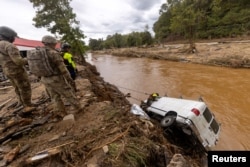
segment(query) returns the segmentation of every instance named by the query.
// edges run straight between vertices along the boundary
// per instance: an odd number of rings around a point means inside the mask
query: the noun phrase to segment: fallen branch
[[[13,87],[14,86],[8,86],[0,88],[0,92],[2,90],[6,90]]]
[[[126,135],[130,128],[130,125],[126,130],[126,131],[118,135],[112,140],[103,144],[100,146],[96,147],[89,151],[85,158],[85,161],[91,153],[105,146],[106,145],[107,145],[114,142],[115,141],[122,137]]]
[[[0,105],[0,110],[9,102],[14,98],[11,98],[7,100],[1,104]],[[3,113],[2,116],[4,115]]]
[[[31,128],[35,128],[34,127],[42,125],[50,118],[51,114],[49,114],[41,119],[37,120],[33,122],[29,125],[23,126],[16,129],[13,129],[13,128],[7,131],[5,135],[5,133],[1,133],[0,136],[0,144],[1,144],[7,140],[14,138],[16,138],[22,134],[33,129]],[[32,121],[28,119],[23,119],[17,123],[21,124],[27,124]],[[9,125],[13,126],[12,124]],[[5,130],[6,132],[6,129],[2,129]]]
[[[37,153],[33,156],[24,161],[24,164],[27,165],[38,161],[44,159],[53,155],[55,155],[61,152],[63,150],[60,148],[66,145],[70,145],[69,144],[75,143],[75,141],[72,141],[61,145],[59,145],[55,147],[49,148],[45,150],[41,151]]]
[[[46,152],[50,150],[59,148],[63,146],[71,144],[77,142],[75,141],[70,141],[72,142],[65,143],[51,148],[38,152],[36,155],[39,154],[43,154],[41,153]]]
[[[22,118],[18,120],[9,121],[7,122],[5,127],[3,127],[5,128],[1,130],[1,132],[5,132],[6,131],[10,128],[14,126],[18,126],[16,125],[21,126],[23,126],[31,124],[33,120],[31,119],[26,118]]]
[[[13,161],[13,160],[18,154],[20,150],[20,146],[19,145],[17,146],[4,156],[4,161],[5,159],[7,163],[9,163]]]
[[[25,107],[21,106],[19,107],[12,111],[14,112],[11,113],[15,114],[24,108]]]
[[[52,149],[42,153],[38,154],[34,155],[36,156],[31,157],[26,160],[25,160],[24,164],[27,165],[38,161],[44,159],[53,155],[55,155],[61,152],[61,149],[59,148],[54,148],[56,149]]]

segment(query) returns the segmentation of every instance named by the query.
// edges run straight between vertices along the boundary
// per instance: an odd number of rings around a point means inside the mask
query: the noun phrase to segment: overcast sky
[[[85,40],[87,42],[89,38],[97,39],[101,38],[105,39],[107,35],[112,35],[116,33],[127,34],[133,31],[144,31],[146,25],[150,26],[149,27],[149,31],[152,32],[152,26],[157,20],[159,16],[159,10],[162,4],[166,2],[166,0],[73,0],[71,3],[71,7],[73,8],[73,12],[77,15],[77,20],[80,21],[80,27],[81,29],[87,37]],[[41,28],[34,28],[32,19],[35,15],[35,10],[29,0],[0,0],[1,9],[0,12],[0,16],[1,26],[8,26],[15,30],[21,38],[31,39],[36,40],[41,40],[42,36],[49,34],[45,29]]]

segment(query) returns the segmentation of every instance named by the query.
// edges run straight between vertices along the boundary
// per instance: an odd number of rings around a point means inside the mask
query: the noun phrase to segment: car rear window
[[[203,114],[203,115],[208,123],[210,123],[211,119],[212,119],[212,115],[208,108],[206,108]]]
[[[215,119],[214,118],[210,126],[214,132],[216,135],[219,130],[219,124],[217,123]]]

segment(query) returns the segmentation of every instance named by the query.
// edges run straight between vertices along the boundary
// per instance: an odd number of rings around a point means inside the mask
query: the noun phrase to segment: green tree
[[[195,33],[199,18],[201,17],[202,13],[200,10],[195,7],[195,0],[186,0],[184,1],[180,0],[176,5],[171,8],[171,13],[172,15],[170,28],[172,32],[176,33],[176,34],[184,36],[189,40],[190,44],[190,49],[193,50],[194,48]]]
[[[72,52],[77,55],[80,55],[79,58],[83,63],[85,63],[84,54],[85,53],[83,40],[85,37],[79,26],[79,21],[76,20],[76,15],[73,11],[72,7],[70,7],[70,2],[73,0],[29,0],[33,5],[33,6],[36,10],[36,15],[33,19],[35,27],[39,28],[44,27],[50,32],[54,34],[60,38],[62,42],[67,42],[71,44],[72,46]]]
[[[153,29],[155,33],[155,40],[160,43],[164,41],[165,39],[171,35],[170,25],[172,24],[170,23],[171,17],[171,12],[169,11],[165,11],[167,12],[162,13],[159,18],[157,22],[154,23],[153,28]]]
[[[225,37],[236,37],[240,35],[250,35],[250,1],[248,0],[185,0],[167,0],[167,3],[162,5],[160,9],[160,15],[158,20],[154,24],[155,37],[158,42],[162,42],[166,41],[170,39],[176,39],[182,38],[189,39],[192,44],[196,38],[203,39],[207,39]]]
[[[89,46],[91,50],[102,50],[103,48],[103,39],[97,39],[99,40],[93,39],[90,38],[89,42]]]
[[[117,33],[113,35],[114,43],[114,47],[119,48],[121,48],[123,45],[122,35]]]
[[[128,35],[127,42],[128,47],[135,47],[136,45],[136,36],[135,36],[131,33]]]
[[[113,37],[110,35],[109,34],[106,38],[106,40],[104,42],[104,48],[109,49],[114,48],[114,46],[115,46]]]
[[[160,15],[166,12],[167,12],[168,7],[166,3],[165,3],[163,4],[162,4],[160,9],[159,12]]]
[[[141,35],[142,46],[143,45],[149,45],[153,44],[153,39],[149,31],[144,31],[146,32],[141,32],[140,36]]]

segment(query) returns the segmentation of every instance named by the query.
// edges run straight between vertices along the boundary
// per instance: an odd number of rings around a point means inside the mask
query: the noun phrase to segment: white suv
[[[183,130],[183,132],[189,135],[193,135],[197,137],[198,141],[202,144],[206,151],[209,151],[211,147],[215,146],[219,138],[220,129],[220,125],[215,119],[214,113],[213,115],[201,98],[200,101],[188,100],[180,98],[162,97],[158,97],[150,102],[147,100],[142,103],[149,105],[142,107],[146,112],[149,116],[156,116],[160,117],[162,127],[167,128],[172,127],[170,126],[175,125]]]

